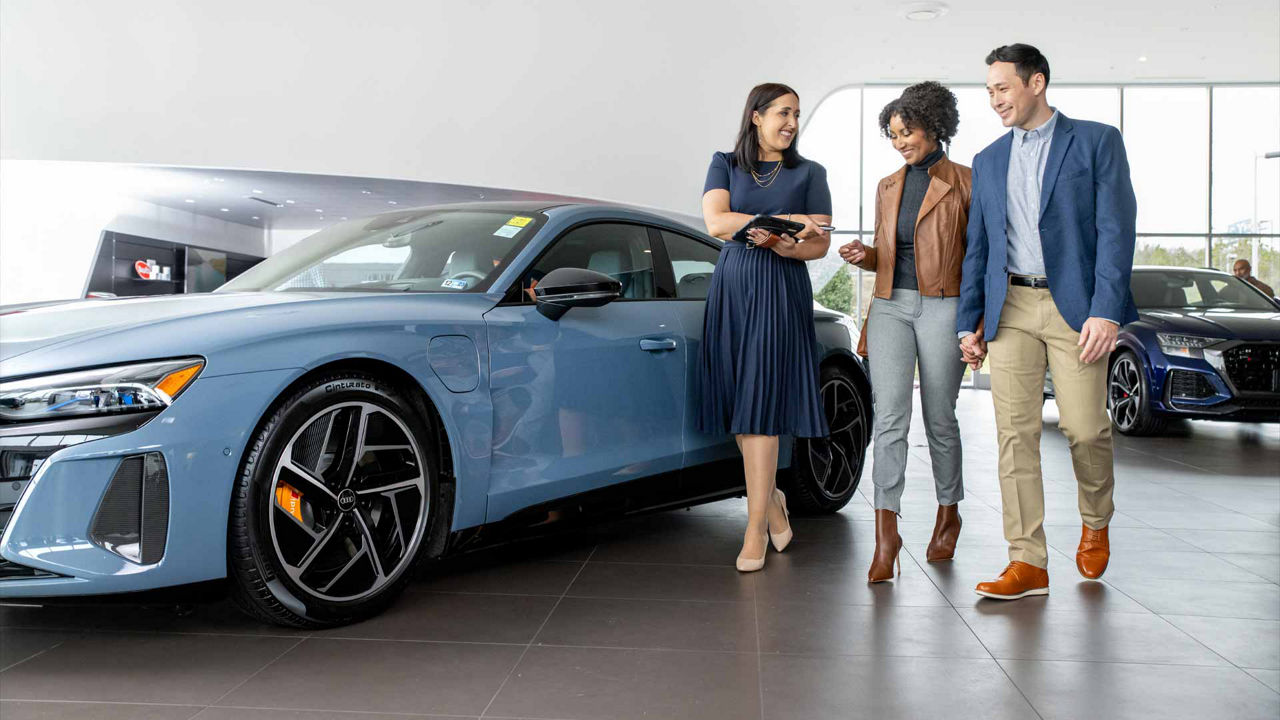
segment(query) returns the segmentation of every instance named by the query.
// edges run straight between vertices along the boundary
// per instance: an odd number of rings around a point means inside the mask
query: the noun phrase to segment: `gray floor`
[[[971,587],[1004,567],[991,400],[982,390],[961,392],[968,494],[957,560],[933,566],[922,561],[935,509],[924,437],[915,424],[902,531],[908,547],[898,581],[869,587],[864,578],[873,545],[873,518],[864,492],[837,517],[795,521],[796,541],[784,555],[771,554],[764,572],[741,576],[731,566],[741,535],[745,508],[739,500],[612,524],[554,542],[467,558],[414,585],[390,613],[364,624],[324,633],[291,633],[245,621],[224,604],[202,605],[184,616],[164,608],[0,608],[0,718],[368,719],[413,716],[509,718],[1047,718],[1277,718],[1280,714],[1280,431],[1274,426],[1190,424],[1171,438],[1118,440],[1113,560],[1105,582],[1084,581],[1072,562],[1080,529],[1070,465],[1052,403],[1046,409],[1045,433],[1051,596],[1004,604],[975,597]]]

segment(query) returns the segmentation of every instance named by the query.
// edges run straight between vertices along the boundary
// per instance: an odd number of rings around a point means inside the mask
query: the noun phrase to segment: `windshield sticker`
[[[445,279],[442,284],[444,288],[461,290],[465,290],[467,286],[467,282],[465,280],[457,279]]]
[[[523,228],[532,222],[533,218],[521,216],[515,216],[508,220],[506,224]]]
[[[504,225],[492,234],[494,235],[507,238],[511,238],[518,234],[523,228],[515,225]]]

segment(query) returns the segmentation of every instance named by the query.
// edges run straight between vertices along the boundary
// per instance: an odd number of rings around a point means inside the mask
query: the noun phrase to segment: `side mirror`
[[[572,307],[600,307],[621,296],[621,283],[607,275],[595,271],[578,268],[560,268],[552,271],[539,281],[534,291],[538,311],[551,320],[558,320]]]

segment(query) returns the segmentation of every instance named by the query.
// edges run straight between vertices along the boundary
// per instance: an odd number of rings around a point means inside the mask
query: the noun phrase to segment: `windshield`
[[[311,236],[273,256],[219,288],[216,292],[262,291],[457,292],[481,291],[487,288],[546,219],[539,213],[521,213],[508,210],[428,208],[381,215],[339,224]]]
[[[1275,307],[1259,292],[1239,278],[1218,273],[1183,270],[1143,270],[1132,272],[1131,287],[1136,306],[1141,309],[1161,308],[1196,309],[1237,309],[1267,311],[1275,311]]]

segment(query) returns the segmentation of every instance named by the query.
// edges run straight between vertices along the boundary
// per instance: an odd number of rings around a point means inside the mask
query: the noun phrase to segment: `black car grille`
[[[1179,370],[1172,370],[1170,374],[1170,396],[1174,398],[1189,399],[1201,399],[1209,397],[1215,394],[1215,390],[1203,373]]]
[[[1243,344],[1227,350],[1224,354],[1225,368],[1230,379],[1237,389],[1242,392],[1280,392],[1280,344]]]

